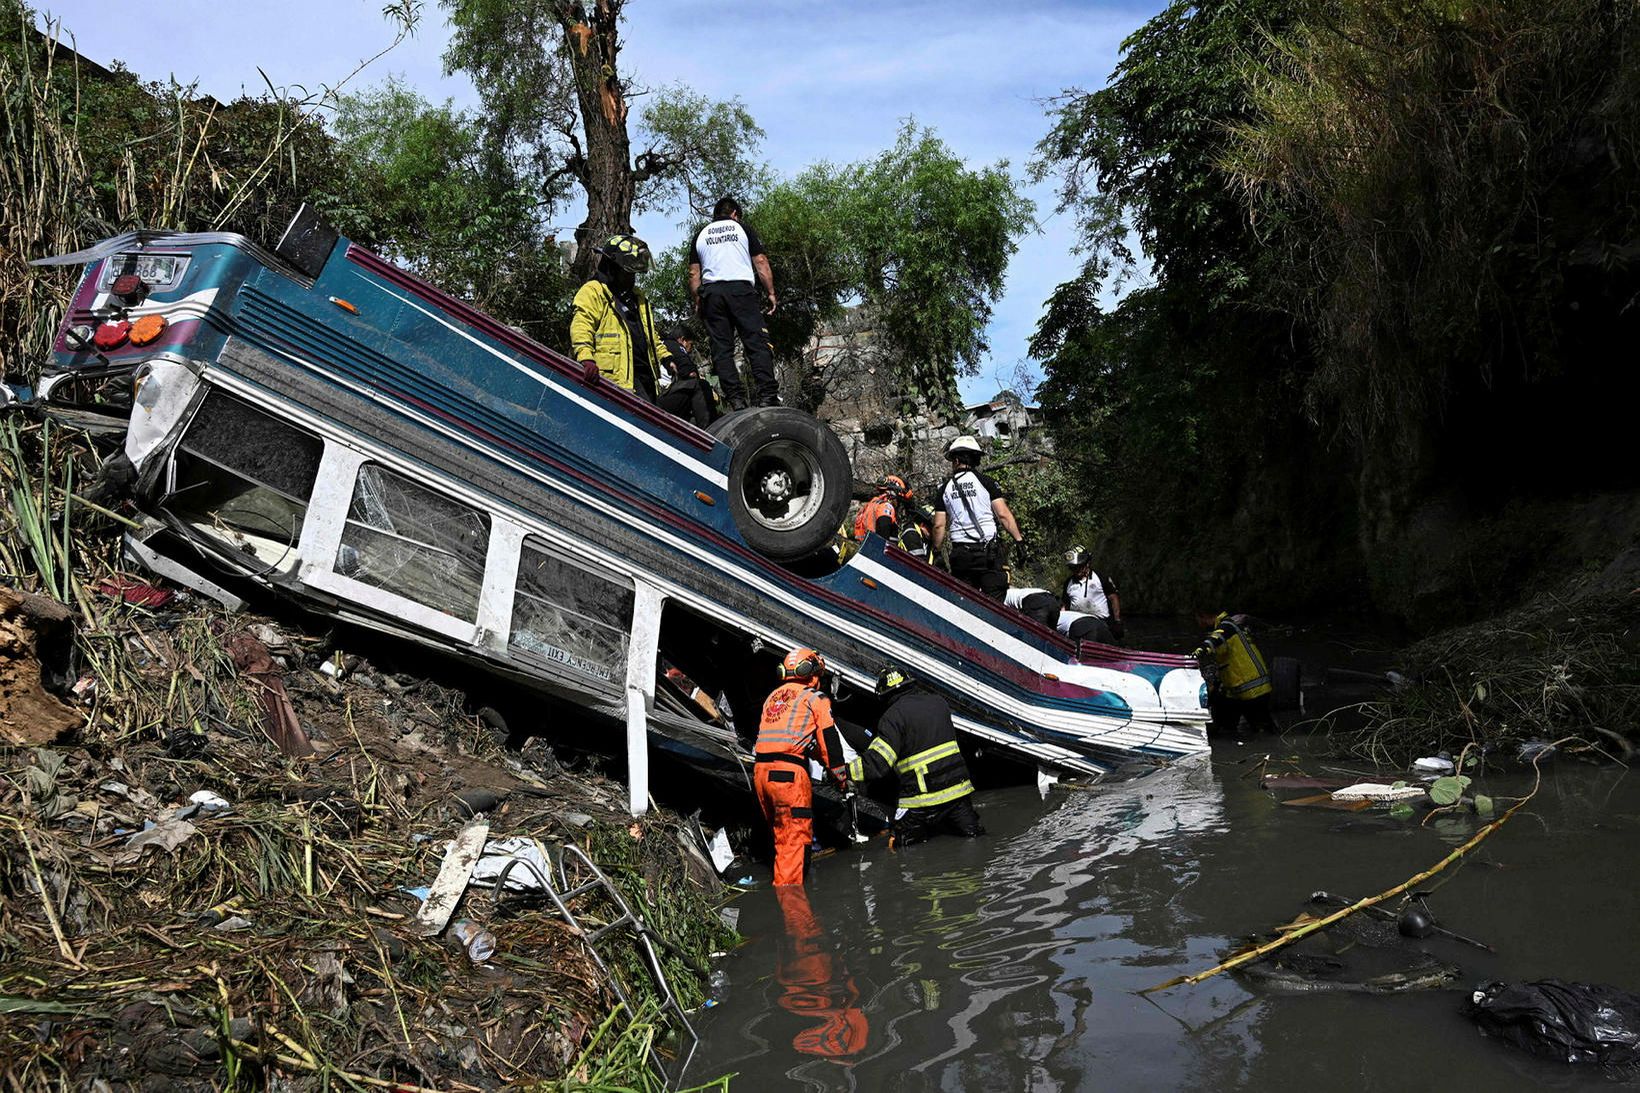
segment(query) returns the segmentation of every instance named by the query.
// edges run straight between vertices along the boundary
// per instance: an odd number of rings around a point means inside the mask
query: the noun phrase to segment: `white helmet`
[[[960,453],[970,453],[977,457],[982,451],[979,441],[975,437],[968,435],[956,437],[948,446],[945,451],[946,456],[950,457]]]

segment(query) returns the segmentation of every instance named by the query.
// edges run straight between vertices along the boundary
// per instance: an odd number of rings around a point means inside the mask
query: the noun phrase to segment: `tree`
[[[640,93],[619,62],[623,0],[510,0],[441,0],[450,14],[452,38],[444,59],[447,72],[465,71],[481,93],[491,146],[531,157],[551,201],[561,180],[573,179],[587,202],[587,213],[575,236],[580,244],[630,230],[634,207],[673,207],[680,199],[701,202],[708,186],[741,183],[756,177],[751,157],[762,134],[739,101],[716,105],[679,87],[662,94],[643,115],[642,150],[635,155],[628,125],[631,98]],[[596,262],[589,246],[579,246],[574,268],[578,280],[588,276]]]
[[[569,291],[561,254],[546,236],[544,213],[550,207],[532,163],[496,150],[478,118],[447,103],[436,107],[396,79],[377,88],[341,99],[333,126],[347,168],[345,182],[315,199],[330,220],[351,237],[379,249],[424,277],[550,345],[563,342]]]
[[[1571,474],[1586,486],[1634,464],[1626,452],[1627,401],[1606,365],[1605,345],[1632,341],[1640,268],[1633,242],[1640,230],[1640,8],[1631,0],[1416,0],[1392,5],[1344,0],[1313,12],[1249,73],[1257,111],[1236,127],[1225,160],[1255,215],[1269,221],[1270,298],[1315,330],[1316,368],[1304,387],[1313,414],[1336,425],[1376,481],[1404,496],[1423,476],[1462,483],[1470,497],[1562,484],[1568,477],[1552,455],[1559,439],[1592,456]],[[1496,444],[1501,435],[1531,436],[1532,444]],[[1606,458],[1592,458],[1604,437]]]
[[[956,377],[975,374],[987,350],[985,331],[1018,238],[1032,225],[1033,205],[1019,194],[1005,162],[973,170],[931,131],[911,122],[903,126],[894,147],[869,160],[841,167],[821,163],[761,194],[747,214],[770,251],[779,278],[781,306],[769,324],[778,357],[789,362],[801,358],[816,330],[851,306],[863,308],[870,315],[870,327],[896,372],[891,378],[904,395],[947,407],[957,404]]]
[[[1052,127],[1038,148],[1033,177],[1059,179],[1061,211],[1076,216],[1085,263],[1080,276],[1054,291],[1030,346],[1046,372],[1039,398],[1053,423],[1057,451],[1084,464],[1082,509],[1098,515],[1101,539],[1091,545],[1158,603],[1185,601],[1234,587],[1241,596],[1297,597],[1308,585],[1292,579],[1292,569],[1306,565],[1305,543],[1327,551],[1350,540],[1349,504],[1320,470],[1335,465],[1299,413],[1292,393],[1304,363],[1305,331],[1267,303],[1268,256],[1261,237],[1283,213],[1273,202],[1256,225],[1222,163],[1233,127],[1257,116],[1257,98],[1244,76],[1278,32],[1290,26],[1302,0],[1176,0],[1132,35],[1108,84],[1098,92],[1070,91],[1052,103]],[[1135,280],[1147,282],[1112,301],[1113,293]]]

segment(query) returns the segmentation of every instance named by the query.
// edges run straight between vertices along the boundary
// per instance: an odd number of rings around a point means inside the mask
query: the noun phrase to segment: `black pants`
[[[665,411],[704,428],[711,424],[716,415],[710,387],[698,377],[677,380],[659,397],[658,404]]]
[[[1211,717],[1210,731],[1223,735],[1233,734],[1239,726],[1241,719],[1245,716],[1253,732],[1279,732],[1272,713],[1271,694],[1267,694],[1251,699],[1240,699],[1219,695],[1209,695],[1209,710]]]
[[[953,576],[979,590],[988,597],[999,601],[1005,598],[1007,587],[1007,578],[994,545],[953,542],[950,547],[950,567]]]
[[[1029,618],[1047,627],[1054,627],[1057,621],[1060,609],[1059,601],[1050,593],[1040,592],[1024,597],[1020,603],[1018,610]]]
[[[1078,619],[1070,624],[1067,636],[1073,641],[1078,642],[1086,641],[1108,644],[1116,644],[1105,618],[1091,617]]]
[[[737,332],[746,356],[756,399],[760,401],[778,397],[779,390],[766,321],[761,309],[761,302],[754,286],[747,282],[723,282],[703,286],[700,291],[701,315],[709,337],[713,367],[727,401],[747,396],[734,360],[734,343]]]
[[[895,845],[910,845],[944,833],[970,838],[985,834],[970,794],[946,804],[925,808],[912,808],[892,823],[892,838]]]

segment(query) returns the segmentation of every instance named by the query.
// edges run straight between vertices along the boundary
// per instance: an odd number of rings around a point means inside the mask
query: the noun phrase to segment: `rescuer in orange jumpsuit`
[[[897,503],[910,497],[910,492],[904,480],[898,476],[888,475],[877,483],[876,494],[863,505],[856,517],[853,531],[855,540],[863,540],[868,532],[875,532],[891,542],[898,542],[900,520]]]
[[[818,689],[826,664],[818,652],[801,647],[787,654],[780,667],[782,682],[764,703],[756,745],[755,787],[762,810],[773,831],[775,854],[774,885],[792,885],[804,883],[813,833],[813,797],[808,760],[814,757],[829,773],[841,790],[847,791],[844,751],[831,712],[830,699]]]
[[[795,1016],[816,1022],[793,1035],[793,1047],[801,1053],[839,1059],[857,1054],[866,1048],[870,1023],[859,1005],[860,991],[835,946],[814,915],[804,887],[792,886],[776,889],[787,936],[782,940],[776,978],[781,990],[778,1005]]]

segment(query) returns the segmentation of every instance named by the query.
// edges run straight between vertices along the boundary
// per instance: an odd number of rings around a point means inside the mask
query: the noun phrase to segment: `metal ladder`
[[[651,1042],[648,1055],[651,1066],[668,1087],[687,1070],[699,1045],[699,1037],[669,984],[656,948],[654,936],[641,918],[634,913],[617,887],[578,844],[568,842],[547,857],[556,870],[556,878],[542,876],[534,865],[519,858],[507,863],[496,877],[495,890],[498,907],[506,892],[506,881],[513,868],[522,866],[535,876],[544,892],[553,902],[563,919],[585,941],[588,951],[630,1016],[637,1015],[625,989],[598,949],[599,942],[620,928],[630,927],[662,997],[661,1009],[680,1029],[680,1052],[676,1075],[670,1074],[656,1043]],[[568,904],[584,895],[601,890],[619,913],[605,924],[589,931],[580,922]],[[583,868],[591,878],[572,887],[566,862],[570,857],[577,861],[577,874]]]

